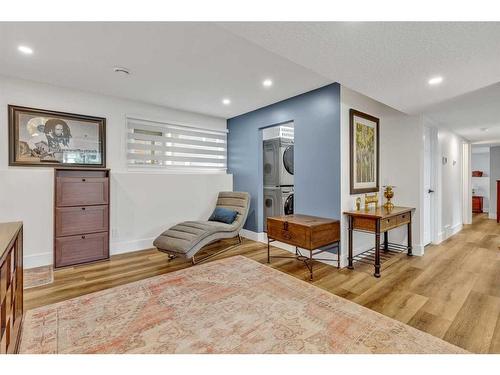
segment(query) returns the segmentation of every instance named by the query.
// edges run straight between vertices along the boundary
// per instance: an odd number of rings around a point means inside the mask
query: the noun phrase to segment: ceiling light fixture
[[[228,105],[231,104],[231,100],[227,98],[224,98],[222,101],[222,102],[224,105]]]
[[[25,54],[29,55],[33,54],[33,49],[27,46],[21,45],[19,46],[18,47],[18,51],[19,51]]]
[[[117,66],[115,67],[114,68],[114,72],[126,75],[128,75],[130,74],[130,70],[124,67],[121,67]]]
[[[430,79],[429,78],[428,84],[431,85],[437,85],[443,82],[443,77],[439,76],[435,76],[437,77],[434,77]]]
[[[270,79],[265,79],[262,83],[263,86],[266,87],[271,87],[273,85],[273,81]]]

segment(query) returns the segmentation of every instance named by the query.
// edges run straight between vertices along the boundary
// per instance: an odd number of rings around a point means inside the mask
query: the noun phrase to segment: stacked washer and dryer
[[[293,125],[287,124],[288,125],[278,126],[278,136],[268,139],[264,136],[263,145],[263,165],[264,187],[264,231],[267,230],[266,225],[267,217],[274,216],[293,214],[294,210],[294,150]]]

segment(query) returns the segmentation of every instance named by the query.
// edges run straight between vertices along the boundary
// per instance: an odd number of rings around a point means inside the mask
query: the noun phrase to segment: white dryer
[[[273,139],[265,140],[263,143],[263,158],[264,186],[294,186],[294,145],[293,140],[285,138],[275,138]]]

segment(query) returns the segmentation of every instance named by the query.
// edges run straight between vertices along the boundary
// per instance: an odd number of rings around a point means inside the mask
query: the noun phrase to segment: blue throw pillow
[[[228,224],[232,224],[235,220],[238,214],[238,212],[233,210],[217,207],[214,211],[211,216],[210,215],[209,221],[215,221],[224,223]]]

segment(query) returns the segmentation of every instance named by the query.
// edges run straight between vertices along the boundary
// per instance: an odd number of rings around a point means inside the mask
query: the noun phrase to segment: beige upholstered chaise
[[[172,227],[164,232],[154,240],[153,245],[159,250],[168,254],[170,259],[177,257],[190,258],[193,264],[204,261],[232,248],[237,245],[231,246],[201,259],[195,259],[195,255],[205,246],[214,242],[224,239],[238,237],[238,245],[242,242],[239,233],[247,219],[250,203],[250,195],[245,192],[220,192],[218,196],[216,207],[221,207],[237,211],[238,215],[232,224],[228,224],[212,221],[189,221],[183,222]]]

